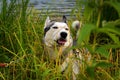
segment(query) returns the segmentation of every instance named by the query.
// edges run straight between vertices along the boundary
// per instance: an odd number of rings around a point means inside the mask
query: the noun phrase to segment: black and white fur
[[[73,79],[74,80],[76,80],[76,77],[75,77],[78,73],[79,75],[80,70],[79,72],[79,61],[75,59],[75,58],[74,54],[72,50],[66,53],[64,53],[66,50],[67,49],[71,47],[72,47],[73,43],[73,40],[70,33],[70,29],[67,24],[66,22],[66,18],[64,15],[63,18],[62,22],[57,22],[50,20],[50,19],[48,16],[45,22],[44,31],[44,42],[49,53],[48,54],[50,59],[52,60],[56,60],[59,56],[63,56],[64,58],[63,57],[63,62],[60,66],[60,70],[61,72],[65,71],[65,70],[69,65],[70,64],[72,65]],[[79,54],[78,53],[77,58],[80,58],[81,60],[81,55]],[[59,50],[58,51],[58,52],[57,54],[55,49]],[[75,22],[73,25],[76,24]],[[77,28],[79,28],[78,26]]]

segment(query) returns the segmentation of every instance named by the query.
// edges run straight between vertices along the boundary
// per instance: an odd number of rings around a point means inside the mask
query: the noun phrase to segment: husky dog
[[[71,47],[73,42],[72,38],[70,34],[70,30],[67,24],[66,23],[66,18],[67,17],[63,16],[63,22],[59,22],[51,21],[48,16],[45,22],[44,31],[44,42],[47,47],[50,48],[50,54],[49,55],[51,59],[56,59],[57,55],[55,52],[55,47],[60,48],[62,47],[61,51],[62,49],[62,53],[66,48]]]
[[[44,42],[49,53],[48,52],[49,57],[51,60],[55,60],[59,57],[62,56],[62,59],[61,57],[63,64],[62,62],[60,66],[60,70],[61,72],[65,71],[65,69],[69,66],[67,65],[72,64],[73,80],[75,80],[76,79],[75,74],[76,76],[79,72],[79,70],[78,61],[73,58],[74,56],[74,54],[72,50],[66,53],[65,53],[68,48],[72,47],[73,43],[73,40],[70,33],[70,29],[67,24],[66,18],[64,15],[63,18],[62,22],[58,22],[50,20],[50,19],[48,16],[45,22],[44,29]],[[81,58],[81,55],[78,54],[77,57]]]

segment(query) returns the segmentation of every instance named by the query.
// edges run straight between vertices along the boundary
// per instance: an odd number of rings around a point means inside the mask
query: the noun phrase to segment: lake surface
[[[46,15],[46,13],[49,13],[47,14],[52,13],[51,15],[64,15],[69,16],[72,11],[74,8],[76,4],[76,0],[30,0],[28,7],[33,7],[39,11],[41,11],[41,13],[36,13],[42,15]],[[2,3],[2,1],[0,0],[0,6]],[[10,0],[6,0],[8,1],[9,4],[10,2]]]
[[[71,11],[74,7],[76,3],[76,1],[74,0],[30,0],[29,5],[27,6],[32,7],[33,7],[38,10],[44,10],[42,11],[46,10],[44,11],[49,10],[51,12],[64,12],[68,13],[71,12]],[[2,6],[2,1],[0,0],[0,6],[1,4]],[[7,0],[8,3],[10,3],[10,0]],[[21,2],[20,0],[19,2]],[[0,7],[1,9],[1,6]]]
[[[48,15],[50,13],[54,13],[56,15],[61,15],[65,14],[66,15],[70,15],[70,14],[72,10],[75,6],[76,2],[75,0],[30,0],[29,6],[33,6],[36,8],[34,9],[40,10],[43,12],[41,14],[45,15],[47,11]]]

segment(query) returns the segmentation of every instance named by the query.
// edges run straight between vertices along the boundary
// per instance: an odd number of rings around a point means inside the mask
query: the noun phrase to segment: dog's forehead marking
[[[62,22],[57,22],[53,21],[49,23],[44,29],[44,37],[45,35],[50,29],[53,25],[55,26],[59,26],[63,28],[64,27],[68,27],[66,23]]]
[[[51,27],[53,26],[55,22],[51,22],[45,27],[44,32],[44,37],[46,33],[50,28]]]

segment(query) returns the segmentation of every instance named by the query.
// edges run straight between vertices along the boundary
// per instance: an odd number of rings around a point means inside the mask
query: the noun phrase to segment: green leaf
[[[82,44],[80,43],[85,42],[87,43],[89,40],[90,35],[92,30],[95,29],[95,25],[91,24],[86,24],[81,28],[78,39],[78,44]]]
[[[96,67],[107,68],[114,66],[110,63],[106,62],[99,62],[96,66]]]
[[[44,78],[49,74],[51,70],[47,69],[42,73],[42,75]]]
[[[120,38],[120,31],[119,33],[120,29],[117,27],[115,26],[119,26],[119,24],[120,20],[118,19],[119,20],[107,22],[104,26],[104,27],[96,30],[99,32],[106,33],[114,42],[120,45],[119,36]]]
[[[103,2],[107,4],[108,4],[116,9],[119,15],[120,18],[120,3],[119,2],[107,1]]]
[[[114,28],[115,26],[115,25],[114,21],[108,21],[110,22],[106,22],[103,27],[106,28]]]
[[[97,47],[95,51],[97,53],[98,53],[107,58],[109,57],[109,53],[105,47]]]
[[[89,66],[91,67],[87,67],[86,71],[87,71],[88,76],[92,79],[94,79],[95,75],[95,67],[91,66],[93,67]]]
[[[98,4],[94,1],[87,0],[89,1],[84,1],[85,8],[84,11],[83,15],[84,13],[84,18],[89,21],[89,20],[92,16],[92,14],[93,14],[95,9],[96,9],[98,5],[96,5]]]
[[[120,25],[120,19],[115,20],[117,21],[110,21],[105,23],[103,27],[103,28],[108,29],[110,29],[115,30],[112,32],[117,32],[115,33],[120,35],[119,30],[120,32],[120,27],[119,29]],[[110,30],[110,31],[111,31],[112,30]]]
[[[120,45],[108,44],[107,44],[100,47],[107,49],[111,49],[112,48],[113,49],[120,48]]]
[[[94,53],[93,48],[91,45],[87,44],[86,46],[85,44],[85,48],[89,50],[88,51],[92,54]]]
[[[115,27],[112,23],[110,23],[106,24],[103,28],[98,29],[97,28],[98,32],[102,32],[105,33],[110,32],[115,34],[120,35],[119,29],[120,31],[120,29],[116,28]]]
[[[108,33],[109,37],[111,37],[111,38],[115,43],[120,44],[119,37],[112,33]]]

